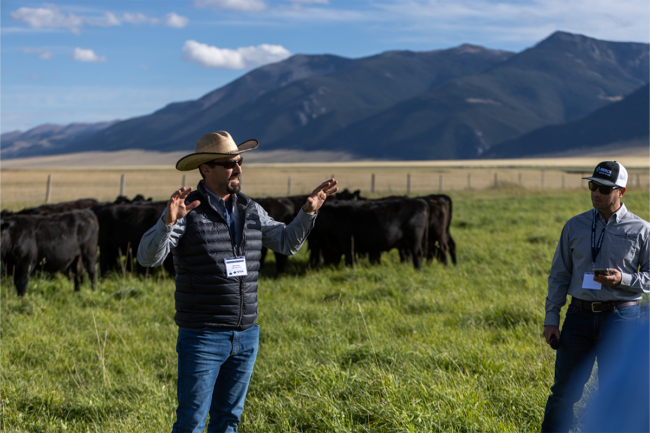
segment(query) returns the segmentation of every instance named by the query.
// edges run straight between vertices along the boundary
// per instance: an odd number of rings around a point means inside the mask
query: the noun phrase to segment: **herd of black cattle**
[[[52,272],[64,271],[73,276],[76,291],[83,282],[85,267],[94,288],[96,283],[96,264],[99,248],[99,268],[102,278],[112,271],[150,272],[133,260],[143,234],[157,222],[166,206],[167,201],[153,201],[138,195],[132,201],[120,195],[114,203],[100,203],[93,199],[85,199],[24,209],[18,212],[1,211],[1,258],[4,275],[13,275],[18,295],[23,297],[27,290],[29,276],[37,270]],[[455,243],[449,232],[452,215],[452,201],[448,196],[440,194],[414,198],[396,196],[370,200],[360,196],[359,191],[351,192],[345,190],[329,198],[320,211],[314,227],[308,238],[311,266],[338,264],[344,255],[346,265],[353,265],[356,257],[367,257],[371,263],[378,263],[382,252],[397,248],[402,261],[411,260],[415,268],[419,269],[423,260],[431,261],[435,258],[447,266],[449,256],[456,265]],[[276,220],[289,224],[307,200],[307,195],[276,198],[254,199]],[[277,272],[284,272],[288,257],[276,253]],[[167,272],[175,273],[171,253],[163,265]]]

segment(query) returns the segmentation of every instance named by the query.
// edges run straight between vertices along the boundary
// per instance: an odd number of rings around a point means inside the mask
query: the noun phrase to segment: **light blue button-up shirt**
[[[564,227],[553,259],[548,284],[548,296],[546,300],[546,314],[544,324],[559,326],[561,308],[566,304],[566,295],[587,301],[630,301],[640,299],[642,293],[650,293],[650,223],[633,214],[623,205],[610,217],[607,224],[601,214],[595,208],[589,211],[571,218]],[[582,289],[585,272],[590,272],[595,268],[613,268],[621,272],[622,278],[620,285],[616,287],[602,286],[601,290]],[[594,264],[592,258],[591,241],[592,225],[594,213],[596,217],[596,243],[602,231],[606,227],[601,249]]]

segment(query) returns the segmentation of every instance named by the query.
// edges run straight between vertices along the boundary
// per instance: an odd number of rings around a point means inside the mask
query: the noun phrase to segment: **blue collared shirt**
[[[630,301],[640,299],[642,293],[650,293],[650,223],[631,213],[622,203],[620,209],[612,215],[606,224],[600,212],[594,209],[571,218],[564,226],[552,263],[550,275],[548,279],[548,295],[546,301],[546,314],[544,324],[559,326],[561,308],[565,305],[567,294],[582,300],[591,301]],[[619,270],[622,275],[621,284],[616,287],[602,286],[602,290],[592,290],[582,288],[585,272],[591,272],[593,268],[611,268]],[[601,249],[594,264],[592,259],[591,240],[592,225],[594,212],[596,216],[596,241],[602,231],[606,227]]]

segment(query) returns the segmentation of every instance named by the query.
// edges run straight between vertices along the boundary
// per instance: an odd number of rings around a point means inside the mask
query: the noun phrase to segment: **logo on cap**
[[[611,177],[612,171],[601,167],[598,167],[596,171],[609,177]]]

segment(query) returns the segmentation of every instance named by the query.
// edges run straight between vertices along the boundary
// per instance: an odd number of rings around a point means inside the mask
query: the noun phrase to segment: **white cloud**
[[[160,22],[159,18],[151,17],[141,13],[124,13],[122,16],[122,20],[133,24],[143,24],[141,23],[156,24]]]
[[[311,5],[318,4],[327,5],[329,4],[329,0],[284,0],[286,1],[291,3],[291,4],[290,8],[296,11],[301,11],[303,10],[303,6],[307,5]]]
[[[109,12],[105,12],[101,18],[82,17],[85,23],[92,26],[107,27],[118,26],[122,25],[120,21],[113,13]]]
[[[87,62],[102,63],[107,61],[106,56],[97,56],[92,49],[83,49],[76,47],[71,57],[75,60],[83,62]]]
[[[189,20],[188,18],[179,15],[173,12],[171,12],[165,16],[164,23],[167,26],[174,28],[179,28],[177,29],[184,28],[188,24]]]
[[[267,8],[267,4],[262,0],[195,0],[194,5],[199,8],[207,8],[217,10],[226,10],[239,11],[258,12]]]
[[[121,23],[118,19],[114,14],[110,12],[106,12],[105,14],[107,25],[116,26],[121,25]]]
[[[162,19],[155,17],[148,16],[140,12],[130,13],[129,12],[118,15],[111,12],[105,12],[101,15],[94,17],[62,13],[57,6],[50,4],[46,4],[40,8],[32,8],[22,7],[10,14],[13,20],[22,22],[35,29],[50,28],[67,28],[79,36],[82,25],[86,25],[104,27],[119,26],[124,22],[135,24],[148,24],[152,25],[163,24],[169,27],[176,28],[184,28],[190,20],[173,12],[169,13]],[[254,2],[259,0],[245,0],[244,2],[252,1]]]
[[[286,0],[293,3],[308,4],[329,4],[329,0]]]
[[[32,8],[22,7],[10,14],[11,18],[16,21],[24,22],[33,28],[69,28],[74,34],[79,34],[80,29],[84,22],[84,18],[71,13],[67,15],[63,14],[55,5],[50,4],[46,4],[41,8]]]
[[[220,48],[197,42],[193,40],[187,40],[183,47],[183,59],[197,63],[206,68],[227,69],[250,69],[261,65],[280,61],[288,58],[291,54],[288,50],[279,45],[262,44],[258,46],[242,47],[235,49]]]
[[[22,47],[21,50],[24,53],[34,54],[38,54],[40,59],[49,59],[53,57],[54,57],[54,53],[46,49],[42,48],[38,48]]]

